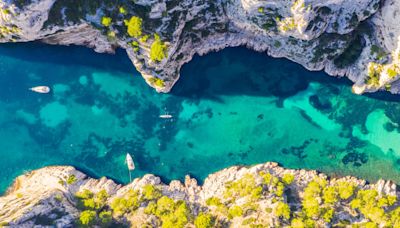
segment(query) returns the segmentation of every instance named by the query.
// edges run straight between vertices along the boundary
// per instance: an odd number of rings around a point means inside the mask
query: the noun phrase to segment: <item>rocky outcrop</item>
[[[282,226],[288,223],[273,212],[265,213],[281,201],[289,204],[292,211],[291,218],[296,218],[298,210],[305,206],[304,199],[307,186],[311,186],[311,182],[320,183],[322,196],[322,190],[335,186],[339,188],[354,186],[356,190],[351,192],[348,199],[329,206],[336,209],[330,224],[338,224],[342,221],[361,224],[369,221],[349,206],[351,201],[360,195],[355,191],[373,189],[380,197],[389,196],[399,196],[394,182],[381,180],[374,184],[368,184],[364,181],[353,177],[329,178],[323,174],[313,171],[285,169],[274,163],[266,163],[250,167],[244,167],[234,166],[210,175],[205,180],[202,186],[198,185],[196,180],[186,176],[184,183],[173,181],[169,184],[162,183],[159,177],[149,174],[137,179],[125,186],[117,184],[108,178],[93,179],[69,166],[61,166],[47,167],[28,173],[17,178],[5,196],[0,197],[0,219],[2,225],[13,227],[31,227],[35,225],[55,225],[59,227],[68,227],[76,225],[79,219],[80,209],[75,194],[87,190],[95,194],[104,189],[109,195],[106,205],[111,205],[115,199],[123,197],[133,190],[142,191],[148,185],[155,186],[163,195],[175,200],[182,200],[187,203],[194,217],[207,210],[216,214],[219,222],[233,227],[237,227],[254,217],[255,213],[249,212],[239,216],[227,217],[222,212],[222,203],[216,210],[214,204],[208,202],[210,198],[219,199],[225,204],[235,202],[229,207],[235,207],[240,204],[244,209],[249,196],[242,193],[234,198],[227,197],[227,189],[238,191],[251,191],[252,207],[257,206],[256,212],[259,224],[263,221],[272,226]],[[143,212],[150,202],[142,201],[141,206],[133,212],[118,215],[115,208],[113,213],[115,221],[122,223],[129,224],[134,227],[151,221],[151,215]],[[278,194],[278,186],[285,183],[285,193]],[[260,186],[264,186],[259,194],[257,198],[253,198],[254,192]],[[329,224],[322,220],[314,219],[320,226]],[[240,189],[234,189],[235,183],[240,183]],[[324,205],[321,198],[320,206]],[[346,192],[342,189],[339,193]],[[321,197],[326,201],[325,196]],[[341,183],[346,183],[339,187]]]
[[[161,92],[168,92],[179,78],[179,72],[182,65],[190,61],[194,54],[201,55],[227,47],[246,46],[257,51],[267,52],[271,56],[288,58],[311,70],[324,70],[329,74],[335,76],[346,76],[356,84],[353,88],[354,93],[384,89],[399,93],[398,79],[400,71],[398,51],[399,30],[398,21],[400,6],[396,0],[333,0],[329,1],[313,0],[291,0],[287,1],[277,0],[266,1],[260,0],[220,0],[216,1],[202,0],[187,1],[165,0],[117,1],[113,3],[104,3],[100,1],[79,0],[77,4],[56,0],[18,1],[14,0],[0,3],[2,10],[0,14],[1,42],[21,42],[37,40],[53,44],[67,45],[72,44],[85,45],[93,48],[99,52],[112,52],[115,47],[125,48],[130,59],[149,84]],[[154,39],[153,34],[158,34],[167,47],[165,58],[160,61],[150,60],[150,50]],[[135,38],[127,35],[126,23],[133,15],[142,18],[142,34]],[[112,18],[110,25],[101,25],[102,17]]]

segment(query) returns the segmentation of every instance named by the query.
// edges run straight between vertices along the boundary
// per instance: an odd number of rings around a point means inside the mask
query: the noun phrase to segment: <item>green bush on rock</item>
[[[335,187],[334,186],[330,186],[323,189],[323,197],[324,203],[331,204],[333,204],[337,202],[338,200],[338,194]]]
[[[108,226],[112,221],[112,215],[111,211],[103,211],[99,213],[99,217],[100,223],[101,225]]]
[[[256,185],[255,177],[251,174],[247,174],[243,176],[243,177],[236,181],[232,182],[227,182],[225,185],[225,191],[224,196],[227,198],[237,198],[249,196],[253,199],[255,200],[260,198],[261,197],[262,187]]]
[[[149,184],[148,184],[143,187],[143,192],[142,192],[144,200],[154,200],[160,198],[162,196],[161,191],[154,186]]]
[[[145,214],[152,214],[156,216],[161,220],[163,228],[168,228],[183,227],[189,222],[190,218],[190,211],[185,202],[181,200],[175,201],[167,196],[163,196],[156,201],[158,202],[152,201],[150,202],[145,209]]]
[[[239,217],[243,215],[243,209],[239,206],[236,205],[230,208],[229,209],[228,214],[229,212],[229,216],[228,217],[230,218]]]
[[[77,180],[76,176],[72,174],[72,175],[69,176],[66,181],[67,183],[67,184],[71,185],[69,184],[74,184]]]
[[[349,198],[354,194],[355,188],[354,184],[342,181],[341,181],[336,184],[336,185],[338,189],[339,197],[344,200],[348,199]]]
[[[80,214],[79,220],[81,225],[87,226],[98,225],[106,225],[112,223],[112,216],[110,211],[107,211],[107,201],[109,196],[106,190],[101,190],[95,194],[87,189],[82,191],[77,193],[76,193],[75,197],[78,201],[77,206],[79,209],[83,210]]]
[[[278,202],[275,208],[274,213],[278,218],[290,219],[290,209],[289,205],[283,202]]]
[[[287,185],[290,185],[294,180],[294,175],[292,174],[284,174],[282,178],[282,182]]]
[[[165,86],[165,84],[163,80],[159,78],[153,77],[152,77],[148,79],[149,83],[154,86],[157,87],[161,88]]]
[[[102,18],[101,22],[103,26],[108,27],[111,25],[112,19],[113,18],[107,17],[102,17]]]
[[[200,213],[196,218],[194,221],[194,224],[196,228],[210,228],[214,227],[214,219],[212,215],[207,213]]]
[[[167,47],[161,40],[161,39],[156,33],[154,36],[154,40],[151,46],[150,51],[150,59],[155,62],[159,62],[163,60],[163,59],[167,57],[167,52],[166,54]]]
[[[135,38],[139,38],[142,34],[142,19],[136,16],[132,16],[129,21],[125,21],[125,25],[127,26],[127,31],[128,35]]]
[[[111,208],[116,215],[122,215],[134,211],[139,207],[141,202],[140,200],[139,191],[129,190],[125,195],[124,197],[119,197],[115,198],[111,204]]]
[[[82,225],[86,225],[89,226],[94,224],[96,219],[96,212],[91,210],[84,210],[80,215],[79,220]]]

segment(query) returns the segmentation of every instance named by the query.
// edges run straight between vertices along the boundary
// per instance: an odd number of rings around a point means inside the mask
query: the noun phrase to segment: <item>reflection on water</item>
[[[241,48],[229,49],[202,57],[197,57],[190,63],[183,67],[181,79],[170,94],[158,94],[146,85],[131,65],[128,58],[120,51],[114,56],[96,54],[86,48],[46,46],[39,44],[0,45],[0,140],[1,152],[0,191],[4,191],[16,176],[26,171],[49,165],[73,165],[94,176],[107,176],[121,182],[129,181],[124,161],[125,152],[131,152],[136,162],[135,176],[151,173],[162,176],[165,180],[182,179],[186,173],[201,179],[213,172],[226,167],[239,164],[245,165],[274,160],[287,167],[317,169],[333,175],[354,175],[372,180],[382,177],[400,182],[400,142],[400,109],[397,97],[379,94],[368,97],[352,95],[348,83],[344,80],[333,79],[322,73],[306,71],[298,65],[282,59],[275,59]],[[49,85],[52,89],[52,94],[36,94],[26,88],[38,85]],[[165,113],[173,115],[173,119],[162,119],[158,116]]]

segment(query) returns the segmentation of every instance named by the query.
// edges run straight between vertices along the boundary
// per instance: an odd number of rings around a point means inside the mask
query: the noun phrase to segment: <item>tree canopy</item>
[[[139,38],[142,34],[142,19],[136,16],[132,16],[129,21],[125,21],[125,25],[127,26],[127,31],[129,36],[136,38]]]
[[[154,36],[154,41],[151,46],[150,53],[150,59],[153,61],[159,62],[163,60],[163,59],[167,57],[166,49],[167,49],[166,45],[161,41],[160,37],[156,34]]]

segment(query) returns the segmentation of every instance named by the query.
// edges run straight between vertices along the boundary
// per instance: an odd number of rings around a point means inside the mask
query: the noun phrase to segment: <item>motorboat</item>
[[[135,167],[132,156],[128,153],[127,152],[126,159],[126,163],[128,167],[128,170],[131,171],[135,169]]]
[[[34,87],[28,89],[34,92],[45,94],[50,92],[50,88],[47,86],[38,86]]]
[[[172,115],[168,114],[163,114],[159,116],[160,118],[165,119],[169,119],[173,117]]]
[[[128,168],[129,174],[130,182],[132,181],[131,174],[131,170],[132,172],[135,168],[135,167],[132,156],[128,153],[127,152],[125,161],[126,163]]]

